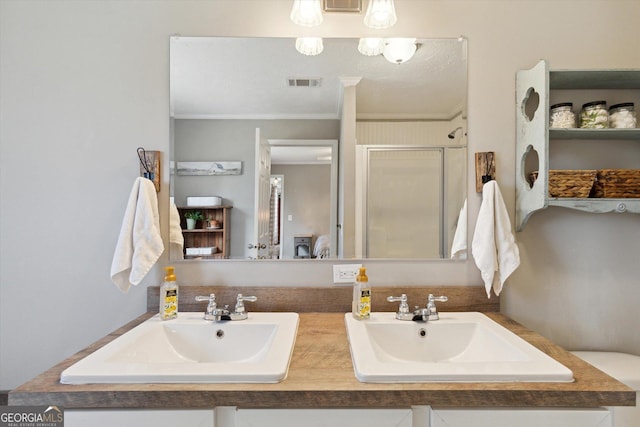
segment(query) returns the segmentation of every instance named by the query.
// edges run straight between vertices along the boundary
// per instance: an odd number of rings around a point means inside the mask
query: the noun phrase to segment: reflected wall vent
[[[287,81],[289,87],[320,87],[322,79],[320,78],[288,78]]]

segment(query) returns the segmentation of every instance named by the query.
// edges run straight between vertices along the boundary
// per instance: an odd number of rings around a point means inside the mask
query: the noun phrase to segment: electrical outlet
[[[339,265],[333,265],[333,279],[334,283],[353,283],[358,275],[359,269],[363,264],[341,264]]]

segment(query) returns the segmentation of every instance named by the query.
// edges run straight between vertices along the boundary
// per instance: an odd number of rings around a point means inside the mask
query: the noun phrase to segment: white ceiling
[[[172,37],[171,42],[171,67],[170,71],[171,111],[174,118],[252,118],[256,119],[295,118],[338,119],[340,114],[341,88],[340,78],[361,78],[356,90],[358,119],[396,119],[400,118],[449,119],[461,111],[466,104],[466,41],[462,39],[435,39],[419,40],[420,45],[412,59],[402,64],[392,64],[381,56],[367,57],[357,51],[358,39],[324,38],[324,50],[319,56],[305,56],[295,51],[295,39],[277,38]],[[322,82],[319,88],[299,87],[287,87],[288,78],[321,78]]]

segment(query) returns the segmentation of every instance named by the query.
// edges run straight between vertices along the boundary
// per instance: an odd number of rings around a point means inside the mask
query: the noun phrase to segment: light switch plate
[[[334,283],[354,283],[362,264],[341,264],[337,265],[333,265],[333,279]]]

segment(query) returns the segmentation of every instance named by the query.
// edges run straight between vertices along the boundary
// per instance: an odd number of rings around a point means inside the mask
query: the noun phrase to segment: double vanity
[[[157,306],[157,288],[149,288],[148,312],[10,393],[9,402],[13,405],[61,405],[67,410],[140,408],[170,410],[234,408],[239,414],[242,410],[345,409],[366,408],[391,409],[431,408],[449,410],[458,408],[545,409],[597,413],[605,406],[635,406],[635,392],[563,349],[498,312],[498,299],[487,300],[482,287],[398,288],[374,288],[372,318],[359,322],[349,315],[351,288],[242,288],[243,293],[257,296],[257,301],[247,304],[248,319],[240,321],[215,322],[203,319],[207,302],[195,303],[195,296],[215,293],[220,301],[233,301],[239,288],[183,286],[180,291],[180,314],[178,319],[161,322],[152,310]],[[447,303],[437,303],[441,319],[424,322],[397,320],[398,303],[386,302],[386,296],[407,292],[410,306],[418,305],[431,292],[450,296]],[[414,413],[412,426],[422,425]]]

